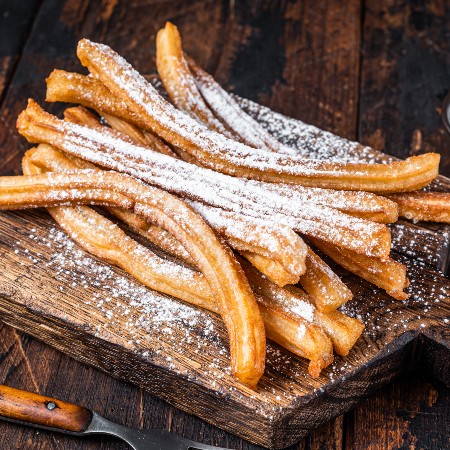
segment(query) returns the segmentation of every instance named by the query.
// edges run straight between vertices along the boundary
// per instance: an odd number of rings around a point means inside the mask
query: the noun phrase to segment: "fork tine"
[[[183,438],[179,439],[187,446],[182,448],[179,449],[181,450],[234,450],[232,449],[203,444]]]
[[[220,447],[204,444],[190,440],[189,439],[178,436],[177,437],[183,445],[183,447],[180,447],[180,450],[234,450],[232,449]]]

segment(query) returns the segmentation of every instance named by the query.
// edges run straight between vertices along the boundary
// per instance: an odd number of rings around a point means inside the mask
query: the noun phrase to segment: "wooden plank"
[[[443,128],[440,117],[440,108],[446,94],[450,88],[450,43],[448,39],[450,11],[448,3],[435,0],[424,2],[369,2],[366,6],[364,21],[364,39],[361,87],[362,91],[359,140],[377,149],[385,149],[387,153],[403,158],[410,155],[431,151],[438,151],[442,156],[441,172],[445,175],[450,176],[450,140]]]
[[[370,448],[377,449],[407,448],[418,449],[440,449],[449,448],[450,442],[448,431],[450,424],[450,391],[438,381],[416,375],[403,378],[369,399],[354,411],[353,418],[347,429],[345,448],[349,450]]]
[[[25,2],[19,2],[12,0],[3,0],[0,4],[0,106],[12,76],[14,69],[20,58],[22,48],[27,39],[37,12],[41,3],[41,0],[33,0]]]

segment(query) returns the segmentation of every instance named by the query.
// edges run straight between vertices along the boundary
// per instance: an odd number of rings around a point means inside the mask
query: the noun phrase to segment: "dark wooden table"
[[[450,176],[450,139],[443,130],[440,119],[440,105],[450,87],[450,4],[445,1],[306,0],[300,1],[178,1],[0,0],[0,147],[8,149],[0,167],[2,174],[17,174],[20,170],[20,158],[27,145],[15,130],[15,119],[29,96],[42,102],[45,91],[44,79],[54,67],[79,71],[74,49],[81,36],[107,43],[135,64],[141,72],[150,73],[155,69],[155,33],[168,19],[179,25],[188,52],[223,84],[237,93],[284,113],[401,157],[432,150],[442,153],[441,173]],[[86,405],[113,420],[130,426],[167,429],[201,442],[239,449],[258,449],[251,445],[178,410],[134,387],[75,361],[43,344],[0,323],[0,382]],[[450,449],[450,390],[438,382],[416,373],[389,386],[348,413],[331,421],[298,444],[294,449]],[[0,423],[0,449],[121,449],[127,446],[98,438],[80,440]]]

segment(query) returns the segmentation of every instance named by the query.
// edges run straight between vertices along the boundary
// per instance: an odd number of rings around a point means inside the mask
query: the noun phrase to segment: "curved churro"
[[[450,193],[432,192],[423,192],[419,191],[409,193],[389,195],[389,198],[398,204],[400,216],[416,221],[428,221],[448,223],[450,224]]]
[[[161,97],[151,85],[121,57],[106,45],[93,43],[85,38],[78,43],[77,53],[80,60],[96,78],[100,79],[110,91],[124,99],[130,109],[142,118],[155,133],[169,143],[176,146],[193,155],[205,166],[228,174],[272,182],[280,182],[349,190],[363,190],[375,192],[403,192],[421,188],[433,180],[438,174],[439,155],[431,153],[410,158],[404,161],[387,164],[364,164],[360,163],[348,164],[332,163],[273,153],[253,148],[229,139],[222,135],[210,130],[174,107]]]
[[[230,338],[230,347],[232,371],[241,382],[251,388],[255,387],[264,370],[265,352],[265,336],[263,324],[255,299],[239,265],[228,248],[222,245],[213,232],[201,217],[179,199],[161,190],[145,185],[130,177],[119,173],[88,170],[61,174],[46,174],[27,177],[4,177],[0,179],[0,209],[19,209],[43,206],[47,207],[60,206],[67,204],[88,203],[103,204],[131,209],[175,235],[189,253],[208,281],[214,293]]]
[[[27,109],[21,113],[17,121],[18,131],[31,142],[39,142],[50,143],[71,154],[103,166],[128,173],[176,194],[237,213],[272,221],[276,224],[282,225],[309,236],[320,238],[340,246],[362,253],[387,259],[390,251],[390,232],[385,225],[367,221],[344,214],[334,209],[309,203],[297,205],[289,199],[275,193],[264,190],[259,184],[213,172],[151,151],[147,148],[137,146],[123,140],[122,136],[108,129],[103,129],[101,133],[96,130],[61,121],[44,111],[30,99]]]

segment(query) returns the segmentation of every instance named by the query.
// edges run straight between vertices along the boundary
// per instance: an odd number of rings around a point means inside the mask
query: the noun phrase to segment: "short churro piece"
[[[327,313],[335,310],[340,306],[352,299],[353,295],[351,291],[323,260],[314,252],[309,247],[306,262],[306,269],[305,274],[300,277],[300,283],[303,288],[309,295],[314,302],[318,310]]]
[[[298,284],[300,277],[300,275],[293,274],[286,271],[283,266],[273,259],[271,259],[260,254],[247,251],[240,251],[240,254],[244,257],[273,283],[280,287],[290,284]]]
[[[416,221],[426,221],[450,223],[450,193],[430,192],[423,192],[419,191],[409,193],[389,195],[389,198],[398,204],[400,216]]]
[[[390,258],[384,261],[380,259],[357,254],[348,250],[329,245],[329,244],[313,238],[311,242],[324,253],[344,268],[349,271],[385,290],[389,295],[398,300],[404,300],[408,298],[408,294],[403,291],[410,284],[406,276],[406,266]]]

